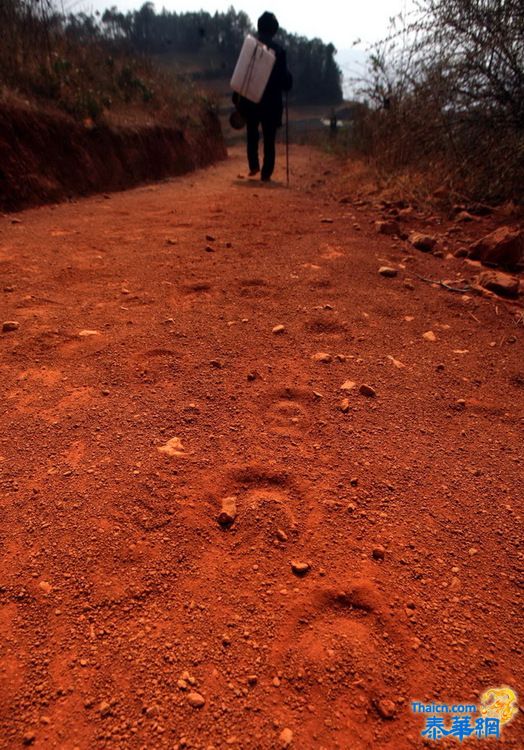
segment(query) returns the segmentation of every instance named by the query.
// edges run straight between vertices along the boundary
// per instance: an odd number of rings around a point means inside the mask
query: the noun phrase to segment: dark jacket
[[[292,77],[287,67],[286,51],[272,39],[260,34],[258,39],[276,53],[276,60],[265,90],[260,103],[256,104],[236,94],[233,95],[233,100],[237,108],[246,119],[254,119],[263,120],[278,127],[282,125],[283,105],[283,92],[292,89]]]

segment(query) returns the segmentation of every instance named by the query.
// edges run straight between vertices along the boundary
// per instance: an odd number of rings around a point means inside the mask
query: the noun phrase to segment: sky
[[[324,0],[320,3],[308,4],[301,0],[287,0],[283,2],[259,2],[255,0],[241,0],[237,2],[213,0],[160,0],[154,3],[158,12],[164,7],[168,10],[179,12],[205,10],[211,13],[227,10],[232,4],[237,10],[245,10],[253,23],[266,10],[274,12],[281,26],[290,32],[310,37],[320,37],[325,43],[332,42],[338,49],[338,61],[344,74],[348,78],[357,74],[364,64],[368,54],[366,49],[387,34],[389,18],[411,7],[413,0],[366,0],[351,3],[343,0]],[[123,11],[139,8],[144,0],[63,0],[66,9],[89,12],[115,5]],[[356,39],[361,41],[354,46]]]

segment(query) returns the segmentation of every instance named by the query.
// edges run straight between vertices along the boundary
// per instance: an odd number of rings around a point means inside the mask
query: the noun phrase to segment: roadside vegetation
[[[3,41],[0,47],[0,86],[3,99],[18,97],[43,106],[50,105],[55,106],[76,118],[97,122],[106,115],[123,110],[129,113],[149,115],[156,122],[175,122],[181,118],[185,121],[194,116],[198,119],[198,106],[208,104],[188,79],[160,72],[146,55],[133,51],[120,40],[105,34],[96,16],[66,16],[57,10],[52,0],[4,0],[0,5],[0,27],[3,31]]]
[[[521,202],[524,196],[524,6],[521,0],[421,0],[413,15],[395,20],[389,37],[373,50],[368,78],[361,85],[361,95],[368,105],[353,124],[352,135],[347,145],[353,154],[366,157],[383,181],[402,180],[416,184],[428,192],[437,191],[451,199],[463,198],[494,203],[512,199]]]

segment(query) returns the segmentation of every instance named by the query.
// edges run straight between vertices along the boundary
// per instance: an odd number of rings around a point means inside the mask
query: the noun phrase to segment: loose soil
[[[522,558],[524,375],[522,318],[508,303],[450,292],[417,278],[451,278],[469,271],[463,260],[435,258],[374,230],[375,210],[338,201],[338,167],[313,150],[295,147],[291,189],[236,177],[246,169],[242,152],[234,151],[227,162],[160,184],[4,217],[0,225],[0,321],[16,321],[20,327],[0,334],[0,720],[2,748],[101,749],[195,749],[400,750],[423,747],[423,718],[410,712],[411,700],[477,704],[486,688],[506,685],[523,690],[522,609],[518,573]],[[521,715],[503,729],[504,748],[523,747],[524,723]],[[237,513],[230,525],[218,523],[224,498]],[[463,746],[499,747],[500,741],[468,740]],[[399,270],[395,278],[378,275],[381,265]],[[458,747],[457,739],[446,739],[438,747]]]

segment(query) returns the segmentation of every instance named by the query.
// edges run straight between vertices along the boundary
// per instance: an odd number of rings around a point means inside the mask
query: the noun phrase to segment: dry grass
[[[104,40],[94,27],[91,32],[83,26],[80,35],[73,26],[56,13],[50,0],[4,0],[0,7],[0,24],[5,32],[6,43],[0,46],[0,85],[22,98],[28,98],[45,105],[54,105],[78,119],[118,121],[123,119],[130,121],[180,122],[184,124],[191,120],[197,122],[201,105],[209,104],[188,80],[181,77],[159,72],[147,58],[128,55],[121,45]]]
[[[446,190],[451,200],[458,196],[477,201],[498,202],[510,199],[522,200],[524,180],[524,7],[519,0],[423,0],[415,17],[399,23],[388,40],[378,46],[371,58],[369,76],[361,88],[370,106],[355,125],[351,146],[352,152],[373,157],[378,174],[395,178],[401,184],[411,182],[417,191]]]

